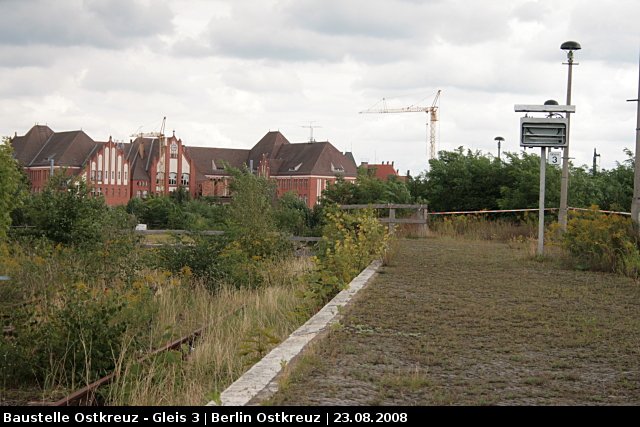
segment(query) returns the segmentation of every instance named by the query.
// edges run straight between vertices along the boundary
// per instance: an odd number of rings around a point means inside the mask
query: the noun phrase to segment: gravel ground
[[[337,326],[287,370],[280,384],[280,390],[267,404],[281,405],[640,405],[640,285],[630,279],[610,274],[574,271],[553,260],[535,261],[523,249],[507,244],[439,238],[400,240],[397,256],[352,303]]]

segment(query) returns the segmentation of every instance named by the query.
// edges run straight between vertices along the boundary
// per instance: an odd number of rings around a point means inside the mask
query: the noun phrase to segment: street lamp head
[[[559,105],[557,101],[555,100],[549,100],[545,101],[544,105]]]
[[[566,41],[561,45],[561,49],[567,51],[567,57],[570,65],[573,63],[574,51],[579,50],[581,49],[581,45],[577,42],[575,41]]]
[[[574,50],[580,50],[581,46],[578,42],[574,41],[567,41],[563,43],[562,44],[560,48],[563,50],[573,51]]]
[[[496,141],[497,141],[501,142],[505,140],[503,137],[499,136],[498,136],[493,139]]]

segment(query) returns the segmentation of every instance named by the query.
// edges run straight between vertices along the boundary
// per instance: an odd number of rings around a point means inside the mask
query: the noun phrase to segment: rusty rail
[[[51,406],[92,406],[95,402],[95,391],[102,386],[111,383],[116,376],[115,372],[112,373],[95,381],[94,382],[51,404]],[[179,348],[186,343],[192,344],[194,340],[201,336],[205,328],[200,328],[191,334],[167,343],[161,347],[147,354],[137,361],[142,362],[160,353]]]
[[[50,406],[55,406],[59,407],[68,406],[91,406],[96,405],[95,393],[98,388],[104,385],[111,383],[116,376],[116,371],[109,374],[59,400],[48,404]],[[138,362],[142,362],[152,357],[164,352],[180,348],[183,344],[187,343],[191,346],[196,339],[200,337],[210,326],[205,326],[196,330],[188,335],[173,341],[169,342],[138,359]],[[236,314],[245,308],[245,303],[238,308],[225,316],[220,320],[224,320]]]

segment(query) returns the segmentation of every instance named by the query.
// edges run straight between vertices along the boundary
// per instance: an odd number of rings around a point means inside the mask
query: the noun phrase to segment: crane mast
[[[427,156],[427,164],[429,159],[435,159],[437,156],[436,146],[438,114],[438,103],[441,91],[442,90],[438,90],[431,106],[426,107],[418,106],[411,106],[403,108],[388,108],[386,104],[386,99],[383,98],[382,103],[382,108],[372,108],[358,112],[361,114],[370,114],[377,113],[381,114],[394,113],[406,113],[423,112],[427,114],[426,128],[427,128],[426,136]]]

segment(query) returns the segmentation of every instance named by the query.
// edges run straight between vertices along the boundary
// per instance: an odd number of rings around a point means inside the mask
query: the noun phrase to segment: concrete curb
[[[347,304],[359,290],[366,286],[368,282],[382,265],[381,261],[375,260],[366,268],[326,305],[303,325],[291,334],[287,339],[274,349],[225,390],[221,394],[220,398],[222,406],[245,406],[260,393],[266,393],[270,395],[277,391],[277,384],[274,380],[288,362],[303,351],[306,346],[320,333],[332,324],[336,322],[339,309]],[[217,405],[213,400],[206,405],[213,406]]]

